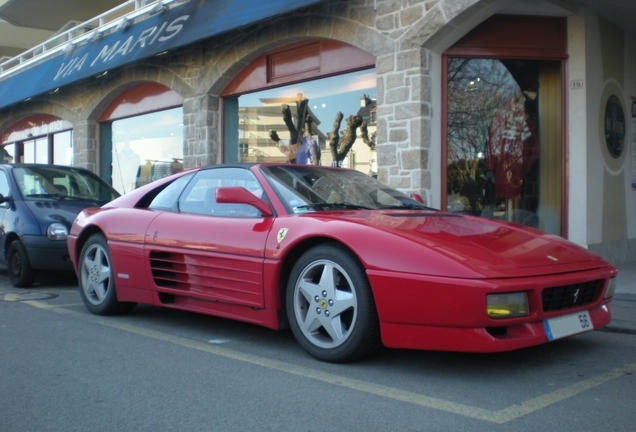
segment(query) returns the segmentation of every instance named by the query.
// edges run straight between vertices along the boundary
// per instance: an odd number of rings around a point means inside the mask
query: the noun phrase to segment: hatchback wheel
[[[8,264],[7,268],[10,281],[14,287],[23,288],[27,288],[31,286],[35,279],[35,272],[32,267],[25,248],[19,240],[12,242],[8,250]]]

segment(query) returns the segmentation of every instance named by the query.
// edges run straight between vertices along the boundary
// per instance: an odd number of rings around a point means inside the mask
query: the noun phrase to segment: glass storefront
[[[549,61],[502,59],[447,58],[447,148],[446,209],[450,211],[517,222],[556,234],[561,234],[562,168],[561,71],[560,61]]]
[[[111,169],[112,186],[119,192],[123,194],[152,181],[183,170],[183,107],[179,107],[112,121],[111,123],[103,124],[102,128],[110,129],[112,144],[110,154],[112,164]]]
[[[71,130],[53,135],[53,164],[69,165],[73,165],[73,157],[72,134]]]
[[[375,152],[370,144],[375,142],[376,126],[376,76],[374,68],[245,94],[232,98],[225,98],[225,129],[235,131],[235,137],[226,137],[225,162],[291,162],[309,164],[330,165],[335,164],[374,175],[377,170]],[[338,137],[339,141],[334,157],[330,144],[330,134]],[[353,142],[348,144],[345,137],[347,129],[353,130]],[[366,126],[366,135],[362,137],[362,121]],[[339,127],[335,123],[340,114],[342,118]]]
[[[3,163],[32,163],[66,165],[70,166],[74,164],[73,157],[72,123],[47,114],[38,114],[19,121],[5,131],[2,137],[3,145],[0,149]]]

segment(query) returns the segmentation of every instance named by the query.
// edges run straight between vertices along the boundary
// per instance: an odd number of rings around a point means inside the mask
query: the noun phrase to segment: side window
[[[7,178],[5,173],[4,172],[0,172],[0,194],[2,194],[2,196],[6,197],[11,195]],[[8,203],[1,203],[0,207],[4,207],[8,206]]]
[[[154,210],[173,211],[177,210],[176,204],[179,197],[184,188],[192,178],[194,176],[190,174],[181,177],[174,181],[166,187],[159,193],[155,197],[147,207]]]
[[[238,186],[243,187],[260,198],[262,190],[258,181],[250,171],[242,168],[214,168],[199,171],[195,176],[179,199],[179,209],[183,212],[212,216],[241,218],[248,217],[261,217],[260,212],[252,206],[244,204],[231,204],[217,203],[215,197],[217,187],[232,186]]]

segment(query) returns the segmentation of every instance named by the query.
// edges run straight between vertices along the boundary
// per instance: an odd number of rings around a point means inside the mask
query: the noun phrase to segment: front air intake
[[[556,287],[547,288],[542,291],[542,303],[544,312],[556,311],[573,308],[592,303],[597,297],[602,287],[603,281],[600,280]]]

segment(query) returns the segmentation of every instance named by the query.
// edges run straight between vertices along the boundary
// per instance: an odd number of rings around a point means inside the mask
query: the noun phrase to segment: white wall
[[[636,149],[632,145],[632,140],[636,139],[636,127],[633,127],[636,118],[631,118],[631,104],[636,101],[636,38],[631,36],[626,36],[625,47],[626,56],[625,67],[625,100],[628,119],[627,138],[626,143],[628,155],[627,160],[627,172],[625,189],[626,193],[627,228],[629,239],[636,239],[636,189],[632,189],[631,182],[632,178],[636,177]]]
[[[568,32],[568,58],[566,71],[566,104],[568,148],[567,160],[569,164],[568,177],[569,192],[568,213],[568,238],[581,246],[586,247],[588,242],[587,233],[588,198],[587,185],[587,124],[586,99],[589,82],[586,73],[585,24],[583,15],[579,13],[568,18],[567,24]],[[572,89],[572,83],[579,80],[583,83],[583,87],[579,89]]]
[[[630,123],[632,98],[636,96],[636,39],[620,31],[618,41],[625,41],[622,57],[612,57],[611,51],[621,44],[610,38],[611,46],[601,46],[602,30],[608,26],[600,22],[598,14],[589,8],[581,8],[576,15],[568,19],[568,44],[569,54],[567,80],[570,88],[572,80],[584,79],[584,93],[568,88],[569,178],[569,219],[570,239],[597,252],[615,264],[636,260],[636,191],[630,186],[633,173]],[[622,156],[614,159],[609,155],[604,137],[604,117],[606,101],[611,94],[618,96],[622,103],[626,122],[625,145]],[[586,152],[582,151],[585,144]]]
[[[586,188],[587,198],[587,234],[586,245],[602,243],[602,235],[603,195],[603,175],[606,167],[603,161],[603,155],[599,136],[598,119],[601,114],[599,108],[601,101],[602,90],[604,86],[602,72],[600,38],[600,33],[597,15],[588,9],[582,8],[585,29],[586,77],[585,91],[587,96],[585,105],[586,111],[586,123],[587,166],[573,167],[571,169],[583,169],[587,177]],[[570,190],[575,189],[579,186],[575,183],[571,183]],[[582,124],[573,125],[573,129],[582,126]]]

